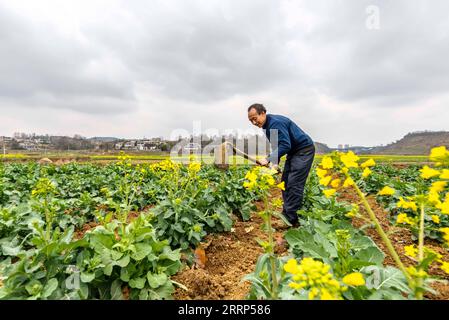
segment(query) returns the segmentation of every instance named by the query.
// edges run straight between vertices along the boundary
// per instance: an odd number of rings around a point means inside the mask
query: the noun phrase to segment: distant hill
[[[326,154],[331,152],[332,150],[325,144],[319,142],[315,142],[316,153],[319,154]]]
[[[443,146],[449,147],[449,132],[444,131],[436,132],[427,131],[423,132],[416,132],[410,133],[405,136],[401,139],[397,141],[386,146],[374,148],[371,152],[373,154],[389,154],[412,155],[427,155],[433,147],[439,146]]]

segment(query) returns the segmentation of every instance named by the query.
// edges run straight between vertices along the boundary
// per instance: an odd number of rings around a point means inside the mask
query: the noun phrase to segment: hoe
[[[219,147],[218,145],[215,151],[215,165],[220,168],[227,168],[229,163],[228,159],[228,155],[227,148],[228,146],[232,149],[235,154],[239,155],[248,160],[256,164],[261,165],[261,164],[258,159],[255,158],[249,155],[235,147],[232,143],[228,142],[224,142]],[[279,174],[280,172],[281,174],[280,168],[277,168]]]

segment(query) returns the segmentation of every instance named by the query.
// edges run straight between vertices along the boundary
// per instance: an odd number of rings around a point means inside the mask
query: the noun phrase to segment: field
[[[170,161],[166,155],[125,155],[89,156],[81,162],[37,164],[38,155],[10,156],[0,163],[0,299],[312,299],[355,300],[380,299],[449,299],[449,250],[449,200],[447,184],[449,177],[449,151],[437,147],[429,157],[389,156],[358,157],[351,153],[337,153],[318,157],[307,183],[303,208],[299,212],[300,228],[288,227],[281,217],[283,184],[275,171],[236,162],[225,171],[191,157],[186,165]],[[421,163],[433,163],[430,167]]]
[[[4,155],[0,154],[0,160],[5,161],[35,161],[43,158],[47,158],[53,161],[75,161],[82,162],[105,163],[118,160],[121,154],[117,152],[107,152],[100,154],[93,152],[87,152],[77,151],[71,152],[67,151],[51,152],[27,152],[13,151]],[[366,160],[371,158],[379,163],[402,164],[422,164],[428,162],[428,155],[361,155],[360,160]],[[128,155],[131,160],[136,163],[143,162],[154,162],[171,159],[169,152],[135,152]],[[230,164],[250,164],[247,159],[237,156],[231,156],[229,159]],[[207,163],[213,163],[214,159],[213,155],[203,155],[200,160]],[[187,156],[179,156],[171,158],[175,161],[185,161],[190,158]],[[316,155],[317,160],[321,159],[324,155]]]

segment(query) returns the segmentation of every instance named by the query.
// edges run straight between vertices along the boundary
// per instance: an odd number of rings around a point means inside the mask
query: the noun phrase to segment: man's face
[[[256,126],[260,128],[262,128],[265,123],[266,119],[266,113],[264,113],[258,114],[256,110],[257,109],[252,108],[248,113],[248,118],[251,123]]]

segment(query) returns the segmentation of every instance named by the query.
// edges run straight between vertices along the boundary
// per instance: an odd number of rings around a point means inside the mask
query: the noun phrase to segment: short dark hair
[[[251,109],[255,109],[259,115],[263,113],[266,113],[267,111],[265,107],[264,108],[263,104],[261,104],[257,103],[252,105],[248,108],[248,112],[250,112]]]

